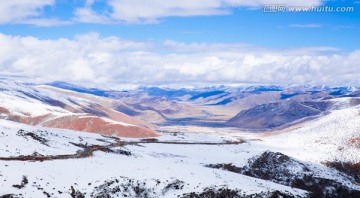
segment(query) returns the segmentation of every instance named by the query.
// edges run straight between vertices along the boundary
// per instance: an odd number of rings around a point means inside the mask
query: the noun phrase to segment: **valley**
[[[76,87],[76,92],[68,85],[67,89],[45,85],[30,85],[9,81],[2,81],[0,125],[0,196],[5,197],[204,197],[355,197],[360,195],[358,163],[360,163],[359,151],[360,109],[358,105],[356,91],[344,91],[342,95],[331,95],[338,88],[319,88],[279,87],[218,87],[175,90],[163,88],[120,91],[112,90],[101,90],[102,95],[83,93],[88,88]],[[220,100],[233,101],[225,104],[218,104]]]
[[[360,198],[360,0],[254,0],[179,0],[2,0],[0,6],[0,198]]]

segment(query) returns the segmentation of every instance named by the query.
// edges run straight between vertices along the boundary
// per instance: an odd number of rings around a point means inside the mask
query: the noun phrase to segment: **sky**
[[[84,82],[100,84],[113,83],[120,84],[125,83],[154,84],[235,83],[300,84],[360,85],[360,1],[354,0],[231,0],[184,0],[180,1],[166,0],[13,0],[0,3],[0,77],[29,79],[35,82],[65,81],[70,82]],[[314,9],[308,12],[290,11],[298,8]],[[335,9],[350,9],[347,11],[340,11]],[[323,9],[334,9],[329,12]]]

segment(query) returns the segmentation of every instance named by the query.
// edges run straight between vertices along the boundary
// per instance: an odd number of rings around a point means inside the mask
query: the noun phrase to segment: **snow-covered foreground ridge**
[[[0,118],[28,124],[32,125],[75,130],[111,135],[115,135],[129,137],[155,137],[159,135],[154,131],[152,126],[144,122],[104,106],[98,101],[93,101],[89,99],[77,97],[70,94],[64,94],[47,89],[43,86],[37,87],[17,82],[7,81],[0,80]],[[111,103],[110,100],[105,102]]]
[[[293,155],[294,155],[303,160],[308,160],[320,162],[332,161],[347,162],[355,164],[360,162],[360,157],[359,153],[360,145],[360,106],[357,106],[338,110],[333,110],[330,114],[309,122],[303,123],[301,127],[280,135],[273,136],[265,140],[264,144],[270,146],[276,147],[279,151]]]
[[[360,106],[351,103],[351,98],[341,97],[331,99],[332,106],[317,117],[309,121],[298,123],[276,131],[261,133],[245,133],[234,127],[230,132],[224,132],[227,128],[211,128],[213,132],[204,133],[203,128],[196,128],[197,133],[170,132],[165,129],[160,136],[155,130],[154,126],[114,110],[114,102],[118,105],[121,101],[43,86],[36,86],[20,83],[0,80],[0,197],[227,197],[360,197],[360,113]]]
[[[158,197],[280,197],[310,197],[359,197],[360,190],[358,173],[354,170],[330,168],[336,163],[326,165],[324,162],[355,162],[359,159],[354,155],[360,151],[356,145],[344,145],[347,141],[357,137],[357,115],[359,111],[357,107],[349,109],[337,110],[317,120],[313,120],[306,125],[289,133],[252,140],[248,135],[244,142],[239,134],[229,137],[222,137],[216,134],[180,133],[165,134],[157,139],[130,139],[57,129],[36,127],[4,120],[0,120],[0,195],[11,195],[21,197]]]

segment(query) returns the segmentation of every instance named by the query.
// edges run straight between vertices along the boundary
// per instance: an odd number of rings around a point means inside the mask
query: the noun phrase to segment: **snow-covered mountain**
[[[313,121],[308,125],[280,135],[265,136],[257,134],[236,134],[224,136],[217,134],[185,133],[166,133],[157,138],[143,139],[130,139],[57,129],[36,127],[0,119],[0,181],[1,195],[12,195],[16,197],[207,197],[354,197],[360,196],[359,175],[348,171],[356,171],[337,166],[330,162],[351,163],[359,162],[359,148],[357,144],[347,145],[348,142],[359,138],[358,121],[359,108],[353,108],[336,111],[318,120]]]
[[[69,93],[64,93],[56,92],[44,86],[37,86],[25,84],[19,82],[5,81],[0,81],[0,118],[38,126],[44,126],[54,128],[59,128],[98,133],[102,134],[123,136],[130,137],[155,137],[159,135],[153,130],[154,126],[142,121],[124,114],[101,104],[101,101],[97,101],[95,96],[88,98],[75,96]]]
[[[291,93],[281,100],[283,92],[274,91],[278,97],[275,101],[261,99],[257,101],[266,103],[250,107],[245,104],[241,119],[245,124],[260,123],[273,124],[277,122],[292,122],[292,124],[281,128],[274,128],[265,132],[243,131],[239,128],[214,125],[208,124],[213,121],[226,119],[226,105],[215,105],[201,104],[201,98],[215,97],[219,92],[193,93],[188,97],[174,92],[171,100],[168,96],[156,96],[140,91],[118,93],[117,97],[106,95],[102,96],[57,88],[52,86],[27,84],[2,80],[0,84],[0,197],[360,197],[360,116],[360,103],[355,91],[346,93],[346,97],[329,95],[333,90],[329,88],[323,98],[305,100],[289,99],[297,96]],[[157,126],[145,122],[121,112],[124,111],[139,116],[153,116],[155,111],[163,115],[166,124]],[[251,88],[243,97],[266,97],[261,91]],[[314,111],[312,119],[306,119],[309,113]],[[203,116],[200,121],[190,115]],[[154,89],[158,95],[165,90]],[[265,87],[261,87],[266,92],[270,91]],[[301,122],[297,122],[298,118],[305,119]],[[174,112],[170,118],[172,108]]]

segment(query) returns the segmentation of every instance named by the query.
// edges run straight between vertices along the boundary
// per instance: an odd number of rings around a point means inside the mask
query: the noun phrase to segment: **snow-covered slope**
[[[104,134],[131,137],[155,137],[159,135],[152,130],[153,126],[137,119],[126,115],[122,113],[103,106],[99,103],[87,99],[74,96],[67,94],[55,92],[48,89],[40,88],[18,82],[6,81],[0,81],[0,118],[28,124],[56,128],[60,128]]]
[[[293,155],[300,159],[321,162],[332,161],[336,161],[356,163],[360,162],[360,157],[359,153],[360,149],[360,106],[356,106],[337,110],[334,110],[329,114],[315,120],[304,123],[302,126],[290,132],[266,138],[262,143],[262,144],[276,148],[281,152]]]
[[[206,188],[213,189],[226,188],[246,194],[269,193],[277,190],[299,195],[306,194],[305,191],[235,173],[204,167],[205,164],[241,159],[241,153],[236,153],[243,147],[238,144],[229,144],[221,138],[214,136],[184,134],[176,136],[164,136],[158,139],[157,143],[153,140],[126,140],[117,146],[108,146],[121,141],[117,138],[79,132],[75,133],[70,131],[55,129],[34,127],[4,120],[0,120],[0,183],[1,195],[12,194],[27,197],[69,197],[73,193],[79,192],[87,197],[106,194],[112,197],[122,197],[126,195],[133,197],[173,197],[179,195],[184,196],[189,193],[201,193]],[[85,157],[84,149],[95,145],[100,148],[90,155]],[[186,139],[194,139],[187,142]]]
[[[314,161],[303,160],[295,154],[304,148],[288,146],[286,155],[274,152],[283,149],[276,145],[271,145],[276,140],[272,138],[264,138],[263,142],[253,141],[234,140],[216,135],[210,135],[194,133],[177,133],[166,134],[156,139],[120,139],[114,136],[106,136],[95,134],[48,128],[36,127],[4,120],[0,120],[0,195],[16,195],[20,197],[165,197],[214,197],[218,196],[227,197],[264,197],[295,196],[306,197],[310,195],[336,195],[357,196],[360,192],[360,187],[353,183],[353,177]],[[321,184],[320,188],[313,187],[313,182]],[[323,192],[322,188],[329,190]]]
[[[340,98],[332,99],[333,105],[331,109],[318,118],[273,132],[261,133],[246,133],[238,132],[206,134],[197,128],[195,133],[170,133],[166,131],[160,136],[147,127],[152,126],[133,118],[110,109],[111,101],[97,96],[84,96],[65,91],[57,91],[44,87],[36,87],[16,82],[0,81],[0,196],[31,197],[254,197],[360,197],[360,170],[357,166],[360,161],[360,106],[355,106],[350,102],[351,98]],[[80,131],[99,132],[100,134],[78,132]]]

